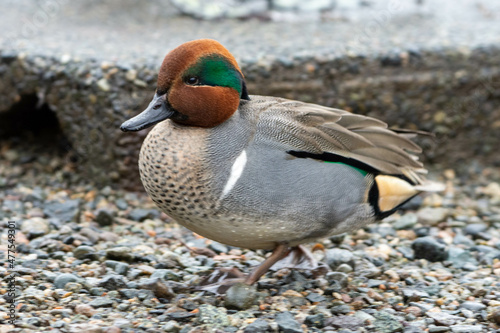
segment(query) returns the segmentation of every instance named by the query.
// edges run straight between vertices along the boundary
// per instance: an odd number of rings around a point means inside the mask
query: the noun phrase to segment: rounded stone
[[[74,249],[73,252],[74,257],[78,259],[85,259],[96,256],[95,255],[95,249],[92,247],[84,245],[83,245]]]
[[[326,261],[329,267],[333,270],[334,270],[343,264],[346,264],[352,267],[354,266],[354,256],[350,251],[342,249],[334,248],[335,249],[330,249],[326,251]]]
[[[418,259],[425,259],[433,262],[446,260],[448,256],[448,252],[445,245],[439,242],[432,237],[428,236],[427,237],[417,238],[412,244],[412,249],[414,250],[415,258]]]
[[[106,209],[100,209],[98,211],[95,219],[97,223],[101,226],[109,226],[113,224],[114,220],[113,211]]]
[[[259,318],[247,326],[245,328],[243,332],[246,333],[264,333],[268,332],[269,328],[269,324],[264,320]]]
[[[21,226],[21,231],[25,234],[31,239],[42,236],[46,234],[50,231],[50,227],[49,222],[48,220],[38,217],[34,217],[32,218],[24,221]]]
[[[72,282],[76,282],[80,281],[80,278],[70,273],[64,273],[57,276],[54,281],[54,287],[57,289],[63,289],[66,285],[67,283]]]
[[[244,283],[237,283],[232,286],[227,290],[226,295],[225,302],[225,306],[229,308],[233,308],[242,310],[250,308],[255,300],[256,296],[256,290],[255,286],[250,286]]]

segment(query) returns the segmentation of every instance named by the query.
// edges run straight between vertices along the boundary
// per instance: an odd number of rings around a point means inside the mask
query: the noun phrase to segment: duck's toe
[[[203,278],[199,285],[196,289],[199,290],[208,291],[217,295],[225,294],[228,289],[233,285],[237,283],[245,282],[247,276],[235,267],[231,268],[223,267],[215,270],[209,275]]]

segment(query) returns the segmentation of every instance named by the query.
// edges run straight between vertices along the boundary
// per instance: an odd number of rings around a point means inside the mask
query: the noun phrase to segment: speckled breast
[[[210,196],[209,181],[210,174],[203,162],[205,151],[205,140],[206,134],[203,129],[177,125],[168,120],[156,125],[146,138],[141,148],[139,160],[139,167],[141,180],[148,194],[161,210],[187,227],[193,230],[193,225],[199,224],[200,220],[207,218],[207,210],[215,205],[215,200]]]

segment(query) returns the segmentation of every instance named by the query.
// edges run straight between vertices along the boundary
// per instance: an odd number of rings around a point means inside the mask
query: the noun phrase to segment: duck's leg
[[[290,247],[286,244],[279,244],[273,251],[273,253],[261,264],[257,267],[249,274],[245,280],[245,284],[251,285],[259,280],[261,276],[265,274],[273,265],[287,255],[290,251]]]
[[[221,268],[216,270],[202,280],[197,288],[199,290],[205,290],[219,295],[224,293],[233,285],[239,283],[244,283],[250,285],[258,281],[260,277],[268,271],[270,267],[274,265],[278,261],[285,256],[286,256],[290,249],[286,244],[279,244],[273,251],[273,253],[260,265],[253,269],[253,270],[250,274],[246,276],[237,269],[235,268],[227,269],[229,268]]]

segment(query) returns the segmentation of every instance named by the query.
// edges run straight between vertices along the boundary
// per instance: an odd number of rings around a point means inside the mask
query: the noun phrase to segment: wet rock
[[[383,333],[387,333],[400,332],[403,330],[403,326],[400,322],[398,318],[384,311],[379,311],[374,314],[375,319],[374,325],[377,332]]]
[[[433,262],[446,260],[448,256],[448,252],[445,245],[437,241],[432,237],[428,236],[426,237],[418,238],[412,243],[412,247],[416,259],[425,259]]]
[[[100,287],[104,288],[108,290],[116,290],[127,287],[127,284],[124,277],[120,275],[110,275],[105,277],[98,283],[98,287]]]
[[[78,282],[81,280],[78,276],[68,273],[64,273],[57,276],[54,281],[54,287],[57,289],[63,289],[67,283],[72,282]]]
[[[269,324],[264,320],[259,318],[244,328],[243,332],[246,333],[264,333],[268,332],[269,328]]]
[[[74,199],[72,200],[68,200],[60,202],[61,201],[52,201],[45,204],[44,211],[45,215],[49,217],[56,218],[63,222],[78,222],[79,207],[80,201],[79,199]]]
[[[38,217],[34,217],[23,221],[21,227],[21,231],[30,239],[36,238],[44,235],[50,232],[50,225],[48,220]]]
[[[237,283],[232,286],[227,290],[225,300],[225,307],[232,308],[242,310],[250,308],[253,304],[256,298],[256,286],[250,286],[244,283]]]
[[[290,312],[286,311],[277,314],[275,320],[280,330],[281,331],[285,333],[303,333],[303,331],[301,325],[296,321],[294,317]]]
[[[224,308],[215,307],[214,305],[204,304],[199,307],[198,318],[198,322],[201,324],[205,324],[210,327],[222,327],[230,325],[229,319]]]

